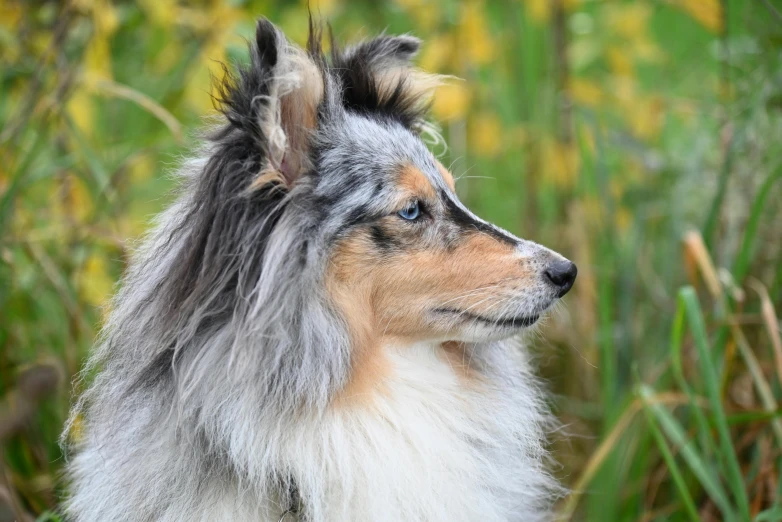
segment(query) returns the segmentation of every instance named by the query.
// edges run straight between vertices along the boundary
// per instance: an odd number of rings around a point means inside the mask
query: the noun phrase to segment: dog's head
[[[257,209],[273,200],[277,212],[263,223],[285,221],[282,233],[299,235],[297,258],[302,266],[287,266],[288,271],[319,272],[323,290],[358,342],[382,338],[394,341],[450,340],[477,341],[508,337],[533,324],[558,299],[569,291],[577,274],[575,265],[560,255],[533,242],[519,238],[475,216],[458,199],[451,174],[426,147],[420,136],[427,127],[424,117],[435,78],[415,71],[409,62],[419,48],[419,41],[409,36],[383,36],[341,51],[334,47],[328,58],[320,51],[320,38],[314,30],[306,51],[293,46],[270,22],[260,21],[249,65],[220,90],[223,111],[229,122],[216,136],[213,160],[220,162],[221,187],[233,183],[233,190],[259,202]],[[276,245],[265,243],[270,256],[286,242],[280,238]],[[242,210],[243,215],[253,212],[252,205]]]
[[[325,288],[332,301],[356,335],[408,341],[431,340],[483,340],[507,337],[532,324],[558,299],[569,291],[576,276],[576,266],[562,256],[529,240],[520,239],[472,214],[457,198],[453,177],[427,148],[421,138],[428,98],[437,79],[414,70],[409,62],[419,48],[419,40],[409,36],[382,36],[342,51],[334,47],[329,59],[321,53],[318,34],[312,34],[307,51],[296,48],[268,21],[258,23],[251,64],[237,80],[222,87],[223,110],[231,123],[220,138],[222,145],[236,151],[262,150],[265,154],[254,162],[246,158],[236,159],[248,175],[244,181],[246,190],[282,197],[300,233],[307,236],[301,260],[321,268]]]

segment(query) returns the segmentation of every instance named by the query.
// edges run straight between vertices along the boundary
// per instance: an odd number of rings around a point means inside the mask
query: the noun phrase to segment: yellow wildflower
[[[462,4],[459,33],[460,37],[461,49],[472,63],[483,64],[490,62],[496,56],[496,50],[493,37],[485,17],[485,7],[481,4],[475,1]]]
[[[66,220],[70,221],[85,222],[91,217],[94,207],[90,192],[85,183],[80,177],[69,173],[64,179],[62,185],[53,185],[51,195],[53,201],[51,207],[53,215],[60,221]]]
[[[118,27],[119,23],[118,17],[115,9],[109,0],[95,0],[92,4],[93,17],[96,31],[104,35],[110,35],[114,33]]]
[[[653,63],[660,62],[665,55],[656,42],[652,41],[647,35],[643,35],[632,40],[631,46],[633,55],[641,61],[649,62]]]
[[[580,158],[577,146],[573,143],[564,143],[557,140],[545,139],[541,145],[541,177],[545,179],[550,179],[556,186],[563,187],[572,187],[576,179],[580,165]]]
[[[574,102],[581,105],[593,107],[599,105],[603,98],[603,93],[601,88],[595,82],[581,78],[574,78],[570,80],[568,87],[568,93]]]
[[[16,29],[21,19],[22,11],[21,3],[10,1],[12,2],[2,1],[0,4],[0,26],[9,29]]]
[[[542,23],[548,22],[551,15],[551,0],[524,0],[525,10],[530,18],[537,22]]]
[[[664,104],[661,98],[654,96],[649,98],[637,101],[633,110],[627,114],[634,134],[640,138],[647,140],[651,140],[656,139],[662,129],[664,121]]]
[[[397,4],[414,18],[418,28],[425,31],[429,31],[435,28],[440,17],[438,3],[428,0],[396,0]]]
[[[646,2],[636,2],[634,3],[610,4],[607,8],[606,19],[608,27],[614,32],[630,40],[637,38],[646,34],[650,16],[651,16],[651,8]]]
[[[113,279],[109,273],[105,257],[97,253],[93,253],[87,258],[82,271],[80,279],[80,292],[85,301],[92,305],[99,306],[103,305],[110,296],[113,288]]]
[[[178,13],[176,0],[138,0],[139,5],[149,19],[154,23],[163,27],[171,27],[177,20]]]
[[[68,100],[66,107],[66,111],[69,116],[75,125],[84,135],[89,136],[92,132],[94,117],[94,102],[90,94],[87,89],[76,89],[74,93]]]
[[[462,81],[452,81],[438,87],[433,98],[432,111],[437,119],[445,121],[464,117],[469,107],[471,97],[471,93],[467,85]]]
[[[469,143],[473,151],[486,156],[495,156],[502,150],[504,133],[502,126],[496,114],[486,112],[476,115],[470,123],[469,132]]]
[[[523,0],[526,12],[533,20],[539,23],[544,23],[549,22],[554,5],[554,0]],[[581,5],[582,0],[562,0],[562,4],[565,11],[572,11]]]
[[[692,16],[696,20],[712,32],[720,32],[723,27],[723,17],[722,8],[719,0],[679,0],[675,3]]]
[[[149,179],[156,170],[156,161],[151,154],[146,153],[137,155],[130,163],[127,168],[128,172],[128,177],[132,185],[140,185]]]
[[[453,36],[446,34],[441,34],[429,39],[424,42],[424,47],[421,54],[420,65],[423,70],[433,72],[440,72],[446,69],[453,54],[454,46]]]
[[[609,66],[614,74],[621,76],[633,76],[634,70],[632,61],[626,49],[616,46],[610,46],[606,52]]]

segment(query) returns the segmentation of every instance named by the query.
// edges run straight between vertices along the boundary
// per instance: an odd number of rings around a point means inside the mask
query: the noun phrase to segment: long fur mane
[[[66,510],[77,520],[276,520],[287,507],[301,502],[305,520],[542,520],[556,486],[545,471],[544,433],[548,422],[536,383],[521,352],[509,342],[492,351],[475,347],[473,365],[495,381],[487,393],[461,390],[426,346],[407,347],[394,356],[409,377],[392,385],[392,398],[367,411],[333,409],[330,400],[350,379],[350,332],[324,290],[327,244],[335,236],[313,234],[326,217],[300,208],[318,209],[326,204],[307,176],[331,132],[345,124],[346,114],[368,115],[397,123],[417,134],[426,129],[427,94],[434,81],[407,66],[420,45],[413,37],[383,37],[325,56],[320,47],[320,33],[314,26],[305,52],[292,45],[268,21],[260,21],[249,64],[219,86],[216,94],[225,123],[211,133],[199,156],[180,167],[181,191],[177,202],[157,218],[156,225],[141,244],[114,300],[94,353],[83,373],[84,390],[73,409],[63,439],[75,452],[68,469],[75,485]],[[292,116],[302,120],[304,129],[286,124]],[[297,113],[314,107],[314,122]]]

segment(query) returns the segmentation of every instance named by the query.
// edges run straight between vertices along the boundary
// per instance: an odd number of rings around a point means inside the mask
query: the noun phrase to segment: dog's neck
[[[386,353],[383,385],[343,395],[328,411],[291,428],[290,437],[275,442],[281,458],[285,460],[301,501],[300,520],[367,520],[381,518],[385,520],[507,520],[512,506],[529,505],[525,520],[535,520],[543,490],[551,485],[542,465],[541,416],[531,384],[519,378],[511,387],[512,373],[525,370],[522,363],[510,370],[494,369],[490,351],[507,348],[499,346],[467,346],[454,343],[419,343],[405,346],[389,345],[382,347]],[[289,499],[280,506],[279,514],[291,507]],[[501,358],[507,362],[509,354],[503,353]]]

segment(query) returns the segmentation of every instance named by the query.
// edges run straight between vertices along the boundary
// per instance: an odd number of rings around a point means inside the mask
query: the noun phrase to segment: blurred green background
[[[556,475],[573,490],[556,506],[561,520],[620,521],[691,520],[782,521],[782,345],[778,312],[782,305],[782,3],[777,0],[476,0],[310,1],[313,14],[331,22],[338,40],[349,41],[381,32],[412,32],[426,41],[417,61],[422,68],[464,78],[439,89],[431,109],[450,147],[436,150],[457,175],[460,195],[481,215],[518,234],[557,249],[576,261],[580,270],[577,286],[532,344],[552,391],[551,404],[563,425],[552,438]],[[55,520],[63,460],[56,441],[69,405],[71,385],[100,325],[104,306],[125,266],[132,240],[144,232],[150,217],[170,200],[170,171],[196,141],[195,132],[214,111],[210,95],[210,75],[221,75],[220,63],[244,61],[256,16],[267,16],[300,44],[307,36],[307,5],[300,1],[221,1],[0,0],[0,521]]]

